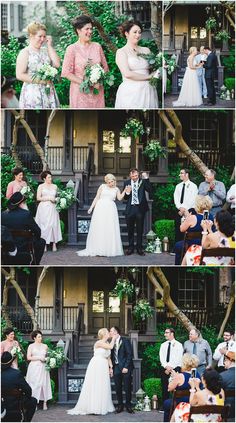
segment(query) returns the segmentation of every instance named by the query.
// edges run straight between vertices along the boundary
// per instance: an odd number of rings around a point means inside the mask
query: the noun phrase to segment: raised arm
[[[116,63],[119,68],[121,73],[123,77],[136,81],[143,81],[151,79],[151,75],[144,75],[131,71],[128,64],[128,59],[126,54],[124,50],[121,49],[117,51],[116,56]]]
[[[109,343],[107,343],[101,340],[97,341],[95,345],[95,348],[103,348],[108,350],[112,350],[114,347],[115,341],[115,337],[113,337],[111,342]]]
[[[96,204],[100,197],[102,189],[102,184],[98,189],[97,193],[89,209],[88,210],[88,214],[91,214],[92,211],[96,205]]]
[[[119,201],[122,201],[124,198],[126,193],[126,189],[123,190],[122,193],[120,191],[118,187],[117,189],[117,196],[116,196]]]

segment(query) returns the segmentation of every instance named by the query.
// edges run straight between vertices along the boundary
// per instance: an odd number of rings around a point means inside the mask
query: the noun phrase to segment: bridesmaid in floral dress
[[[53,83],[50,81],[50,94],[47,94],[45,87],[47,81],[37,80],[32,81],[32,75],[44,64],[49,64],[58,69],[60,65],[60,59],[52,46],[52,36],[46,36],[46,29],[45,25],[34,22],[28,25],[27,29],[29,36],[29,46],[21,50],[17,58],[16,67],[16,75],[17,79],[23,82],[22,88],[19,101],[19,107],[22,109],[49,109],[59,107],[59,102]]]
[[[104,53],[100,44],[91,41],[92,31],[92,22],[91,18],[85,15],[81,15],[73,21],[73,26],[75,31],[79,38],[77,42],[67,47],[62,68],[62,77],[64,77],[71,81],[70,88],[70,108],[105,108],[104,93],[104,87],[100,85],[94,87],[100,89],[98,94],[89,93],[91,94],[80,93],[80,84],[82,83],[84,75],[84,69],[89,59],[94,64],[100,64],[106,73],[108,71],[108,67]]]
[[[7,200],[8,199],[16,192],[19,192],[23,189],[21,188],[27,187],[27,183],[23,180],[24,176],[24,172],[22,168],[17,167],[12,170],[13,177],[14,175],[14,180],[9,183],[7,187],[6,196]],[[27,210],[28,208],[25,202],[23,202],[18,206],[22,208],[23,208]]]

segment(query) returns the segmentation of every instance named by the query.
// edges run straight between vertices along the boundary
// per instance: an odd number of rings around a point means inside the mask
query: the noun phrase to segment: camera
[[[208,210],[204,210],[203,213],[203,220],[208,220],[209,218],[209,211]]]

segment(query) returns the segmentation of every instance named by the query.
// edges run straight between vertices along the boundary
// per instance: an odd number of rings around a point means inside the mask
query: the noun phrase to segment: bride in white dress
[[[104,415],[110,412],[114,412],[115,410],[112,400],[110,377],[112,377],[113,373],[112,363],[110,358],[111,350],[113,349],[117,335],[114,335],[110,343],[108,343],[109,333],[106,328],[103,328],[98,331],[98,340],[94,346],[94,355],[88,365],[82,389],[77,403],[75,407],[67,412],[71,415],[85,415],[89,414]]]
[[[203,63],[196,64],[194,59],[197,54],[197,47],[191,47],[189,51],[190,54],[187,60],[187,67],[184,76],[180,93],[177,101],[173,102],[173,107],[198,107],[203,103],[202,99],[201,90],[197,74],[196,69],[202,67]]]
[[[124,255],[121,239],[118,213],[115,201],[116,199],[120,201],[125,197],[126,189],[121,193],[118,187],[116,187],[116,181],[115,176],[111,174],[107,174],[104,179],[106,183],[101,185],[98,189],[95,199],[93,201],[91,206],[88,211],[89,215],[94,208],[86,243],[86,250],[77,251],[78,256],[105,256],[110,257]]]
[[[151,86],[149,82],[152,76],[149,72],[149,65],[146,59],[138,56],[139,53],[144,54],[150,53],[150,50],[146,47],[137,46],[141,37],[142,29],[142,25],[137,21],[130,21],[123,23],[121,28],[122,34],[126,37],[127,41],[125,46],[117,50],[116,57],[116,63],[119,68],[123,78],[123,81],[119,87],[116,96],[115,109],[151,109],[158,108],[158,97],[156,87]]]

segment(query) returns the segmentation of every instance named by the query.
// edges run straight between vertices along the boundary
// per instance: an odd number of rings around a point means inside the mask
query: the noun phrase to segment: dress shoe
[[[143,250],[141,249],[137,249],[137,254],[141,256],[144,256],[145,254]]]
[[[127,406],[126,409],[128,413],[133,414],[135,413],[133,409],[132,408]]]
[[[115,412],[117,414],[123,412],[123,408],[124,410],[123,406],[120,405],[116,407]]]
[[[132,255],[134,251],[133,249],[128,249],[125,254],[126,255]]]

